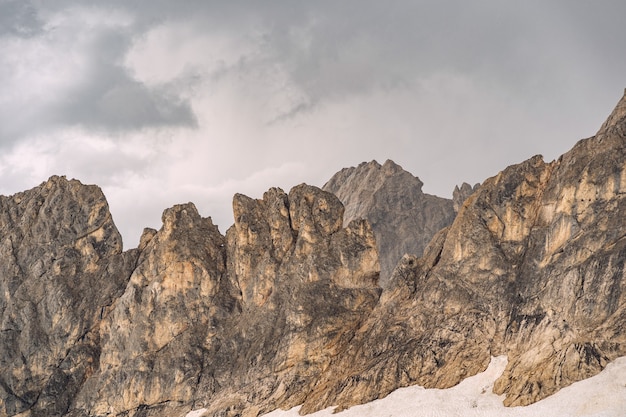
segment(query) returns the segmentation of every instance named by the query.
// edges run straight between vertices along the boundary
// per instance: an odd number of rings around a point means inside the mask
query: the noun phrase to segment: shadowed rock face
[[[453,191],[453,208],[456,214],[459,211],[463,204],[478,188],[481,184],[476,184],[472,187],[469,183],[464,182],[459,188],[457,185]]]
[[[113,224],[106,201],[98,187],[85,185],[53,176],[49,181],[32,190],[9,197],[0,196],[0,335],[0,415],[14,415],[30,410],[30,415],[52,416],[65,414],[86,378],[97,370],[100,354],[99,325],[115,301],[123,292],[137,257],[136,251],[121,253],[122,245],[121,237]]]
[[[392,271],[404,254],[421,256],[426,246],[438,231],[451,224],[455,216],[452,201],[423,193],[421,181],[389,159],[382,166],[375,161],[363,163],[358,166],[344,169],[337,173],[322,188],[337,195],[346,208],[345,222],[361,218],[368,219],[375,234],[380,256],[381,270],[381,286],[385,287],[389,281]]]
[[[611,360],[626,353],[626,224],[626,96],[595,137],[581,141],[557,161],[545,163],[540,156],[510,167],[486,181],[461,204],[455,222],[435,234],[421,256],[403,256],[383,292],[378,285],[379,263],[373,231],[367,220],[344,221],[344,207],[335,195],[304,184],[286,193],[274,187],[257,200],[236,194],[233,203],[235,223],[223,237],[209,218],[202,218],[191,202],[165,210],[161,230],[145,229],[138,249],[125,252],[100,189],[57,177],[31,190],[0,200],[0,416],[99,416],[140,417],[183,416],[192,409],[206,408],[206,416],[256,416],[272,410],[302,404],[304,413],[335,405],[343,408],[384,396],[399,387],[417,383],[429,387],[449,387],[486,368],[491,355],[508,354],[508,366],[494,389],[506,396],[506,405],[521,405],[539,400],[576,381],[596,374]],[[390,164],[386,169],[404,175]]]

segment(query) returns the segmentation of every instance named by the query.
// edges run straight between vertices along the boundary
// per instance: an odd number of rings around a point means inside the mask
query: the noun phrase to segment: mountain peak
[[[377,161],[364,162],[355,167],[342,170],[334,175],[324,186],[324,190],[336,194],[345,207],[344,224],[348,224],[351,220],[365,218],[371,223],[379,250],[381,271],[380,282],[382,287],[386,286],[395,267],[405,253],[420,256],[436,232],[452,223],[455,214],[451,200],[428,195],[422,192],[423,181],[389,159],[381,166]]]
[[[612,112],[603,124],[597,134],[598,135],[603,134],[612,129],[621,125],[625,124],[626,120],[626,88],[624,94],[617,104]]]
[[[404,169],[399,165],[390,159],[389,159],[387,160],[386,160],[382,167],[383,171],[388,174],[392,175],[396,173],[404,171]]]
[[[202,218],[192,202],[165,209],[161,229],[145,229],[139,248],[124,252],[101,189],[57,176],[35,188],[0,200],[0,417],[31,416],[102,417],[262,415],[272,410],[300,405],[302,414],[337,406],[335,411],[380,398],[406,385],[447,388],[486,369],[493,355],[507,355],[507,364],[494,384],[481,384],[481,392],[506,395],[503,405],[520,406],[536,402],[575,382],[593,376],[626,352],[626,271],[624,263],[626,256],[626,94],[596,137],[583,140],[556,162],[546,163],[538,156],[507,168],[475,188],[466,183],[455,189],[455,198],[462,208],[455,214],[452,201],[423,193],[421,181],[392,161],[366,163],[340,171],[321,189],[301,183],[288,193],[272,187],[258,200],[238,194],[233,198],[234,225],[223,236],[209,218]],[[611,415],[624,415],[621,402]]]

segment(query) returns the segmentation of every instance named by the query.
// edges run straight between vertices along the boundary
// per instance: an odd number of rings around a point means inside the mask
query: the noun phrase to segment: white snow
[[[529,406],[507,408],[501,403],[505,396],[498,396],[492,393],[493,384],[503,371],[506,365],[506,356],[493,358],[487,370],[463,381],[458,385],[449,389],[427,389],[417,386],[398,389],[385,398],[366,404],[353,407],[340,413],[332,414],[332,407],[310,415],[312,417],[391,417],[545,417],[626,417],[626,357],[620,358],[608,365],[604,371],[593,377],[573,384],[561,390],[552,396]],[[264,417],[298,417],[298,407],[287,411],[278,410],[265,415]]]
[[[204,412],[206,411],[208,411],[204,408],[196,410],[187,413],[185,417],[201,417]]]
[[[626,357],[619,358],[608,365],[604,371],[593,377],[573,384],[562,389],[552,396],[529,406],[507,408],[502,403],[504,397],[493,394],[492,390],[494,382],[502,373],[507,363],[506,356],[493,357],[487,370],[463,381],[455,387],[448,389],[427,389],[417,386],[398,389],[387,397],[334,414],[332,407],[309,415],[311,417],[504,417],[626,417]],[[298,417],[299,406],[288,411],[277,410],[262,417]],[[185,417],[200,417],[207,409],[199,409],[188,413]]]

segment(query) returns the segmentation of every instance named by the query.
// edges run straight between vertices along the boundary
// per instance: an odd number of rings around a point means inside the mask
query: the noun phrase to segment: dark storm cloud
[[[176,126],[196,127],[195,116],[188,102],[180,98],[172,86],[165,85],[151,88],[133,79],[126,68],[122,64],[122,60],[129,46],[133,35],[115,30],[102,30],[94,41],[88,56],[88,65],[83,80],[75,85],[68,93],[68,98],[60,102],[56,116],[61,123],[81,125],[87,128],[96,128],[114,131],[140,129],[145,127]]]
[[[526,2],[513,5],[499,1],[468,2],[464,1],[394,1],[386,2],[362,0],[301,2],[197,1],[174,2],[162,1],[113,1],[104,3],[105,7],[127,11],[135,21],[123,31],[112,29],[102,30],[88,52],[90,61],[87,72],[53,109],[58,124],[75,124],[113,130],[135,129],[152,126],[196,126],[192,106],[171,86],[147,86],[134,79],[122,62],[132,42],[154,27],[182,21],[200,36],[215,33],[250,37],[259,50],[227,70],[234,72],[277,63],[306,95],[290,109],[276,118],[277,122],[311,110],[323,100],[366,94],[373,89],[420,89],[415,80],[443,71],[468,74],[484,84],[501,88],[503,96],[532,102],[534,97],[544,96],[546,89],[561,92],[579,79],[588,66],[606,65],[605,74],[618,83],[625,65],[621,55],[607,49],[619,34],[621,11],[626,13],[624,2],[608,1],[601,4],[578,1]],[[0,33],[37,33],[43,27],[37,10],[27,2],[7,1],[0,6]],[[47,12],[83,4],[103,7],[97,2],[54,1],[37,3]],[[597,62],[583,62],[589,50],[598,57]]]
[[[29,2],[25,0],[2,0],[0,3],[0,36],[9,35],[26,37],[34,35],[41,32],[43,23],[39,18],[35,7]]]
[[[180,82],[149,86],[133,78],[130,71],[122,62],[135,37],[141,36],[143,24],[139,19],[123,25],[99,24],[98,13],[104,22],[115,9],[98,7],[96,3],[60,1],[32,3],[25,1],[0,1],[0,41],[4,46],[5,57],[0,57],[0,76],[4,82],[4,92],[0,92],[0,145],[11,145],[30,135],[45,134],[54,128],[77,127],[114,132],[132,131],[148,127],[196,127],[196,119],[189,101],[181,95]],[[94,16],[92,22],[81,22],[80,18],[54,19],[55,13],[62,16],[66,7],[82,7]],[[62,84],[62,89],[51,88],[47,95],[44,88]],[[50,74],[53,63],[61,69],[56,73]],[[28,82],[25,74],[30,74],[32,83]],[[64,66],[59,64],[65,59],[69,62]],[[72,67],[73,60],[81,62]]]

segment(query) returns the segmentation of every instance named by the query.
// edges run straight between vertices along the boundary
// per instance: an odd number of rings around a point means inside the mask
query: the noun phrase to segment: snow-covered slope
[[[416,386],[399,389],[385,398],[334,414],[331,408],[309,415],[313,417],[389,417],[538,417],[550,416],[555,417],[626,417],[626,357],[622,357],[608,365],[604,371],[593,377],[564,388],[554,395],[529,406],[509,408],[502,406],[502,398],[492,393],[493,383],[506,367],[506,356],[493,358],[487,370],[463,381],[458,385],[449,389],[426,389]],[[287,411],[277,410],[263,417],[298,417],[298,407]]]

